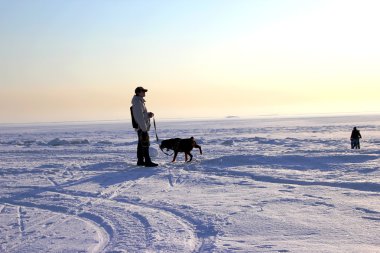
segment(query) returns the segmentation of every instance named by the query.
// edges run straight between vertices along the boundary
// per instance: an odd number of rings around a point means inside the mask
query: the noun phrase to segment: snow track
[[[16,196],[15,200],[5,199],[1,199],[2,202],[11,205],[19,205],[17,210],[18,226],[20,231],[20,235],[24,237],[24,228],[22,214],[22,208],[31,208],[44,210],[60,214],[71,216],[84,222],[90,227],[92,226],[96,231],[98,243],[94,246],[91,246],[91,252],[112,251],[122,251],[126,249],[133,251],[150,250],[155,251],[158,249],[164,252],[168,251],[187,252],[196,252],[210,242],[205,243],[205,238],[198,238],[197,233],[199,234],[199,225],[191,218],[186,217],[184,213],[180,213],[160,206],[165,204],[144,203],[140,200],[136,200],[123,198],[118,199],[117,196],[135,183],[130,182],[111,186],[100,194],[95,194],[70,190],[66,190],[60,185],[53,187],[34,188],[27,192],[23,192],[21,196],[28,196],[28,201]],[[73,185],[73,182],[69,183],[68,182],[64,185]]]

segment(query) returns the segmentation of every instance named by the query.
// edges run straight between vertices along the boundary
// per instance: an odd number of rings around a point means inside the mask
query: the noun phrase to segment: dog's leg
[[[172,162],[175,162],[178,152],[179,151],[175,151],[174,154],[174,156]]]
[[[188,159],[188,155],[185,151],[185,163]]]
[[[191,162],[193,157],[194,156],[190,153],[188,153],[188,155],[190,156],[190,160],[186,161],[188,162]],[[186,154],[187,154],[187,153],[184,153]]]

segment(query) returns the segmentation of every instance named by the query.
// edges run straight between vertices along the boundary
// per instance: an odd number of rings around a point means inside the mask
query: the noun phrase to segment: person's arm
[[[137,123],[139,127],[143,132],[147,132],[147,128],[146,123],[144,119],[144,109],[143,104],[139,101],[134,104],[133,105],[133,113],[135,120]]]

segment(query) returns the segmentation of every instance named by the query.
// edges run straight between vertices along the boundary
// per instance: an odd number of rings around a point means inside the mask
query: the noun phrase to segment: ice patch
[[[85,145],[89,144],[89,141],[87,139],[79,140],[81,139],[73,140],[62,140],[58,138],[55,138],[47,143],[47,145],[52,146],[72,145]]]
[[[234,144],[234,140],[225,140],[227,141],[223,141],[221,144],[221,145],[228,146],[233,146]]]
[[[105,141],[99,141],[95,144],[100,145],[110,145],[114,144],[110,141],[109,141],[103,140]]]

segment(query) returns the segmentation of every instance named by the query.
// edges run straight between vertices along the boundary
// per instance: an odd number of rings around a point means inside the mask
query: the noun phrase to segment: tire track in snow
[[[33,237],[24,236],[26,237],[21,239],[23,243],[22,245],[18,244],[12,245],[14,246],[7,247],[5,252],[17,252],[21,251],[20,247],[24,247],[25,244],[29,243],[29,244],[39,239],[37,236]],[[61,220],[56,221],[54,224],[56,226],[52,226],[49,228],[44,227],[44,233],[48,232],[52,230],[57,226],[64,223],[68,220],[72,218],[73,217],[68,217],[68,218]],[[43,219],[43,223],[48,224],[49,224],[49,220],[55,219],[56,217],[62,215],[58,213],[54,213],[51,217]],[[32,225],[28,225],[28,229],[24,228],[24,231],[31,230],[39,225],[42,225],[37,222],[36,224]],[[23,207],[24,209],[28,208],[33,208],[26,206],[21,205],[17,206],[13,205],[8,205],[15,208],[17,213],[17,209]],[[38,208],[34,208],[32,209],[43,210],[45,209]]]
[[[97,252],[101,252],[105,249],[109,242],[111,238],[109,238],[113,235],[113,231],[112,227],[107,224],[102,218],[95,215],[91,213],[82,213],[76,216],[80,219],[92,227],[96,230],[97,235],[99,239],[99,243],[93,247],[90,251],[93,253]]]
[[[166,211],[162,209],[141,205],[138,203],[126,203],[99,197],[99,195],[88,193],[84,194],[73,191],[66,191],[59,188],[46,187],[44,191],[32,189],[36,194],[37,199],[33,202],[25,202],[21,200],[8,200],[10,203],[47,210],[77,217],[85,222],[85,220],[89,221],[95,224],[105,232],[101,234],[108,236],[109,240],[105,244],[104,236],[99,239],[99,245],[95,250],[102,248],[105,250],[123,250],[128,249],[134,251],[139,251],[144,250],[150,246],[152,251],[156,247],[169,250],[177,248],[179,252],[194,252],[197,248],[196,246],[201,244],[198,239],[193,225],[172,213]],[[56,195],[52,199],[46,198],[42,193],[52,192]],[[164,240],[169,237],[173,238],[177,244],[173,244],[170,240]],[[67,197],[59,197],[56,194],[66,195]],[[39,198],[46,203],[38,203]],[[155,239],[165,238],[160,242]],[[165,225],[164,230],[159,227]],[[28,195],[28,201],[32,198]],[[58,202],[60,198],[64,202]],[[149,224],[153,221],[153,227]]]
[[[113,184],[112,186],[107,188],[100,193],[100,197],[101,196],[99,199],[107,198],[109,199],[113,199],[120,195],[123,191],[128,189],[132,187],[138,183],[141,179],[137,179],[139,180],[133,180],[124,182],[115,186]]]
[[[144,226],[145,228],[145,235],[147,239],[147,248],[151,247],[152,245],[152,241],[154,240],[153,233],[155,232],[152,228],[149,222],[145,217],[140,214],[136,212],[137,213],[132,213],[132,216],[139,220]]]
[[[121,201],[118,199],[111,199],[96,195],[90,196],[91,194],[84,196],[75,192],[57,190],[53,192],[65,195],[74,198],[83,198],[90,199],[90,202],[86,201],[81,202],[91,203],[89,210],[81,210],[80,212],[86,213],[85,217],[90,219],[103,227],[106,219],[112,229],[106,228],[110,236],[110,245],[106,247],[114,250],[111,246],[121,249],[120,245],[120,241],[125,241],[125,237],[120,239],[120,234],[125,234],[132,228],[140,227],[140,229],[128,233],[128,238],[137,234],[141,235],[135,239],[146,237],[145,241],[139,241],[143,246],[135,245],[135,243],[128,245],[136,250],[145,250],[146,245],[154,247],[154,243],[155,238],[165,238],[173,234],[173,230],[182,231],[188,235],[182,237],[188,238],[186,244],[190,248],[186,252],[193,252],[197,251],[197,245],[202,245],[204,241],[200,242],[194,227],[197,227],[181,217],[176,215],[175,212],[170,212],[164,209],[149,205],[145,205],[135,201]],[[131,213],[134,220],[138,220],[139,225],[131,225],[125,226],[129,221],[120,222]],[[169,224],[165,226],[176,226],[170,220],[175,221],[183,229],[176,229],[168,228],[165,232],[158,227]],[[117,209],[117,205],[122,205],[125,211],[121,210],[118,214],[113,212]],[[152,226],[148,220],[156,220],[157,227]],[[160,236],[159,233],[168,234],[165,236]],[[182,248],[177,252],[185,252]],[[81,209],[81,205],[75,209]],[[168,240],[164,243],[169,244]],[[178,233],[174,233],[176,237]],[[169,248],[165,245],[161,246]],[[85,209],[86,207],[83,203]]]
[[[48,181],[54,186],[58,186],[58,182],[57,184],[53,178],[48,176],[47,173],[43,173],[43,174]]]
[[[92,248],[91,251],[92,253],[103,252],[103,251],[108,243],[109,239],[108,233],[104,230],[105,229],[94,221],[94,220],[79,216],[66,211],[65,210],[67,209],[61,208],[56,208],[52,203],[52,206],[44,205],[40,205],[30,202],[22,202],[9,200],[8,202],[1,200],[10,206],[18,206],[17,212],[19,217],[19,215],[21,207],[28,208],[33,208],[48,211],[54,213],[61,214],[75,218],[89,225],[94,228],[99,238],[99,243]],[[18,247],[18,245],[14,246],[9,249],[13,249]],[[23,227],[24,225],[23,224],[19,227]],[[24,227],[22,230],[24,231]],[[60,222],[63,223],[64,221]]]
[[[7,202],[8,207],[10,207],[15,210],[15,213],[17,221],[17,225],[19,237],[19,241],[17,240],[13,240],[5,245],[1,245],[4,250],[4,252],[18,252],[21,251],[16,249],[23,246],[19,243],[21,242],[24,244],[31,241],[31,239],[26,236],[24,220],[23,214],[27,211],[23,210],[26,206],[20,205],[15,205],[8,203]]]
[[[22,216],[23,214],[21,207],[22,206],[18,206],[17,209],[17,219],[20,235],[20,236],[22,240],[25,236],[25,230],[23,218]]]
[[[100,199],[109,196],[108,199],[115,200],[119,203],[127,203],[130,205],[142,207],[157,211],[159,213],[168,217],[168,219],[175,219],[177,223],[181,224],[187,231],[191,231],[187,237],[189,242],[188,243],[192,248],[191,252],[200,252],[209,251],[215,248],[215,242],[217,233],[213,227],[214,226],[205,225],[199,220],[186,213],[186,211],[176,210],[173,208],[158,205],[144,203],[139,199],[131,199],[117,198],[123,191],[128,189],[144,178],[143,177],[136,180],[128,181],[118,185],[116,189],[112,188],[113,193],[107,193],[107,189],[103,191],[98,199],[93,203],[98,203]],[[170,186],[174,188],[176,182],[180,180],[182,175],[180,172],[176,181],[170,168],[168,166],[169,173],[168,177]],[[139,214],[139,217],[143,218],[142,223],[150,225],[146,218]],[[150,226],[147,226],[147,230],[155,231]]]
[[[208,252],[212,251],[215,247],[215,243],[217,232],[213,226],[214,225],[207,224],[207,221],[202,221],[199,217],[203,214],[199,214],[193,210],[179,210],[175,207],[171,207],[168,204],[159,202],[155,203],[143,203],[141,202],[137,205],[145,207],[150,208],[157,211],[162,215],[166,215],[175,218],[177,222],[183,224],[183,227],[191,227],[192,235],[189,236],[189,241],[193,248],[190,252]],[[117,201],[125,203],[135,204],[133,200],[123,198],[121,199],[116,199]]]
[[[179,231],[191,231],[187,237],[189,241],[188,245],[192,248],[191,252],[196,252],[197,244],[205,244],[203,243],[196,243],[197,241],[196,233],[194,228],[195,226],[184,219],[178,216],[174,213],[163,209],[152,206],[144,205],[140,204],[140,199],[131,201],[128,201],[128,204],[133,206],[147,208],[156,211],[162,215],[167,216],[167,219],[175,219],[177,223],[181,225],[184,229],[179,229]],[[99,198],[92,203],[99,203],[104,198],[111,200],[113,200],[117,197],[124,191],[132,187],[144,178],[139,179],[125,182],[115,187],[111,187],[111,190],[108,190],[108,188],[101,193]],[[152,246],[149,242],[155,239],[154,235],[156,232],[154,228],[149,222],[147,218],[135,211],[132,215],[138,219],[145,227],[147,242],[147,247]],[[118,203],[127,204],[125,201],[120,201],[114,200]],[[175,185],[171,184],[172,188]],[[156,217],[157,221],[160,219]]]
[[[128,204],[156,210],[162,214],[175,219],[180,224],[185,228],[191,228],[192,234],[188,236],[190,242],[189,245],[192,245],[192,252],[202,252],[205,250],[209,251],[210,249],[214,248],[215,238],[217,232],[212,230],[210,233],[214,235],[209,237],[205,236],[206,232],[205,231],[207,226],[200,225],[200,223],[195,221],[193,217],[188,217],[180,211],[176,211],[170,208],[160,207],[154,205],[146,204],[142,203],[139,198],[137,201],[135,199],[126,201],[123,198],[119,199],[115,198],[120,195],[122,192],[135,184],[144,178],[137,179],[139,180],[128,181],[121,184],[114,191],[108,199],[115,199],[119,203],[128,203]],[[174,188],[174,176],[169,167],[168,169],[169,175],[168,174],[169,185]],[[144,216],[138,215],[143,219],[142,223],[148,224],[147,220]],[[181,173],[175,181],[181,180]],[[111,194],[106,194],[102,193],[101,196],[104,197]],[[124,186],[126,185],[130,186],[127,188]]]
[[[24,191],[24,196],[35,197],[44,201],[48,201],[48,203],[42,204],[24,203],[25,205],[61,213],[78,217],[96,225],[103,231],[99,237],[99,246],[93,248],[95,251],[101,248],[112,250],[118,249],[122,250],[128,249],[143,250],[147,247],[170,250],[173,245],[168,238],[176,240],[178,252],[196,252],[212,248],[215,240],[213,236],[206,236],[208,228],[202,225],[198,219],[185,212],[171,208],[166,208],[160,205],[141,203],[140,199],[130,199],[126,201],[117,198],[122,192],[135,184],[136,182],[145,178],[138,174],[138,180],[125,182],[116,186],[109,192],[103,190],[103,195],[63,189],[75,185],[80,185],[89,181],[94,176],[92,175],[86,178],[82,178],[78,181],[72,181],[58,184],[54,187],[43,187],[31,189],[27,195]],[[130,244],[126,249],[124,241],[126,237],[120,238],[115,235],[122,234],[126,235],[129,230],[122,227],[126,224],[132,229],[128,234],[140,234],[140,237],[146,239],[138,242],[139,244],[129,242]],[[67,198],[63,198],[55,196],[53,204],[53,199],[44,198],[43,193],[52,192],[66,195],[73,199],[68,202]],[[115,206],[122,205],[125,211],[117,213],[113,212]],[[129,220],[126,219],[125,214],[129,212]],[[60,199],[65,202],[61,204],[57,203]],[[108,240],[103,240],[105,233]],[[57,211],[57,205],[61,206]],[[216,232],[212,229],[212,233]]]

